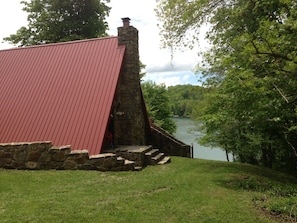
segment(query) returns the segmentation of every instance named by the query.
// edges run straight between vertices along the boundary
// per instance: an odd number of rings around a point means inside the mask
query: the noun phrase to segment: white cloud
[[[157,73],[151,73],[143,78],[144,81],[152,81],[158,84],[164,84],[167,86],[182,85],[184,84],[201,85],[199,84],[197,75],[189,71],[181,72],[180,71],[174,72],[166,71],[161,73],[155,72]]]
[[[6,42],[5,43],[1,43],[3,38],[15,33],[22,26],[26,26],[27,22],[27,15],[26,13],[22,11],[23,5],[20,4],[21,0],[10,0],[8,1],[1,1],[0,4],[0,26],[1,30],[0,35],[0,49],[5,49],[14,47]]]
[[[157,25],[158,22],[154,10],[156,6],[156,0],[113,0],[108,4],[111,8],[110,15],[107,19],[109,27],[108,33],[113,36],[117,35],[117,27],[122,26],[121,18],[128,17],[131,19],[130,24],[139,30],[139,45],[140,59],[146,66],[146,79],[157,80],[156,83],[165,83],[167,86],[172,85],[188,83],[189,80],[196,84],[195,76],[192,71],[199,60],[197,53],[197,49],[193,50],[185,50],[185,52],[179,52],[175,54],[172,61],[169,49],[160,49],[160,42],[159,29]],[[15,33],[22,26],[26,26],[27,22],[26,18],[27,14],[20,9],[24,6],[20,4],[20,0],[10,0],[8,1],[0,1],[0,25],[1,29],[0,36],[0,49],[5,49],[13,47],[7,43],[1,43],[3,38]]]

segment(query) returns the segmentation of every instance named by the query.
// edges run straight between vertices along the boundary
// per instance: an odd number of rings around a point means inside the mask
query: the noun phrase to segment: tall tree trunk
[[[273,161],[275,157],[274,158],[274,153],[272,148],[272,144],[270,143],[266,146],[267,147],[262,149],[262,159],[261,157],[263,165],[263,166],[267,167],[272,168],[273,164]]]
[[[226,156],[227,161],[230,162],[229,159],[229,155],[228,150],[225,150]]]

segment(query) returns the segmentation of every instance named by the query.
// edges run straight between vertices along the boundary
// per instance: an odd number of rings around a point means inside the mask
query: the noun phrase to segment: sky
[[[111,8],[109,17],[106,18],[109,26],[108,34],[112,36],[117,36],[117,27],[122,26],[121,18],[126,17],[130,18],[130,24],[139,30],[139,45],[140,61],[146,65],[146,75],[144,79],[145,81],[150,80],[158,84],[164,84],[167,86],[172,86],[180,84],[188,84],[197,85],[199,84],[197,75],[195,75],[193,71],[199,60],[202,60],[197,56],[198,50],[190,50],[186,49],[181,52],[176,53],[172,60],[170,50],[161,48],[161,38],[159,34],[158,21],[154,11],[156,4],[156,0],[111,0],[109,4],[108,4]],[[7,49],[15,47],[15,46],[2,41],[3,38],[15,33],[22,26],[27,26],[27,14],[22,9],[23,5],[20,4],[21,0],[8,0],[6,1],[0,1],[0,49]]]

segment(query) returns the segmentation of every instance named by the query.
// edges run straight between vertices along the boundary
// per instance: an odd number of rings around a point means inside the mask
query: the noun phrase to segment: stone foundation
[[[115,171],[134,170],[134,161],[128,161],[112,153],[101,154],[93,156],[89,156],[88,150],[77,150],[71,151],[71,146],[54,147],[51,142],[33,142],[31,143],[14,143],[0,144],[0,168],[11,169],[47,170],[51,169],[62,170],[87,170],[110,171]]]

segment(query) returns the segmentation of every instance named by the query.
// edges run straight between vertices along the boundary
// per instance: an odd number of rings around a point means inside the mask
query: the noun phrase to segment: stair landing
[[[135,166],[135,170],[140,170],[146,166],[149,165],[161,165],[166,164],[171,162],[171,158],[169,156],[165,156],[165,154],[160,152],[159,150],[154,148],[150,145],[146,146],[142,145],[143,146],[129,145],[122,145],[117,147],[114,151],[117,155],[126,159],[134,162]]]

